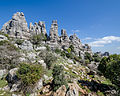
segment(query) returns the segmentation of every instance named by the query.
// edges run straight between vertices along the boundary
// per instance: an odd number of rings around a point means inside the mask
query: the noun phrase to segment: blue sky
[[[97,51],[101,51],[103,52],[108,51],[111,53],[120,53],[120,0],[0,0],[0,29],[4,23],[11,19],[12,15],[17,12],[20,11],[20,12],[24,12],[27,22],[32,22],[32,23],[40,21],[45,21],[47,32],[49,32],[51,22],[56,19],[58,20],[59,28],[59,33],[62,28],[66,29],[68,34],[70,35],[74,33],[76,33],[83,43],[87,43],[91,45],[94,52]]]

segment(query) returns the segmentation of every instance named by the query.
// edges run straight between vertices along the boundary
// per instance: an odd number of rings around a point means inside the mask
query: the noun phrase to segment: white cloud
[[[87,37],[82,40],[90,40],[94,38],[88,37]]]
[[[80,30],[76,29],[78,30],[73,30],[71,31],[76,33],[80,32]]]
[[[112,36],[108,36],[101,38],[95,41],[89,43],[89,45],[91,45],[93,47],[104,47],[105,44],[109,44],[113,42],[114,41],[119,41],[120,43],[120,37]]]

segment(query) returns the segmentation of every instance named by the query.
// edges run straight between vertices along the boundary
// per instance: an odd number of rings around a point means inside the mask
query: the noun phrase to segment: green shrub
[[[61,54],[61,56],[65,57],[66,55],[65,51],[62,51]]]
[[[113,54],[115,55],[111,55],[108,57],[104,57],[101,61],[98,67],[98,69],[101,73],[102,72],[103,75],[107,78],[114,84],[120,88],[120,55]]]
[[[47,51],[50,51],[50,47],[47,45],[45,46]]]
[[[101,58],[95,53],[93,56],[94,61],[96,62],[100,62]]]
[[[85,59],[87,59],[91,62],[93,59],[90,53],[86,52],[85,53]]]
[[[74,64],[76,64],[76,62],[77,61],[73,60]]]
[[[2,33],[0,31],[0,35],[3,35],[7,37],[9,41],[10,38],[8,34]]]
[[[0,46],[5,46],[10,50],[14,50],[18,51],[19,49],[11,43],[9,41],[5,40],[4,41],[0,41]]]
[[[85,64],[89,64],[90,62],[88,58],[86,61],[85,59]]]
[[[71,45],[68,47],[70,48],[73,53],[74,51],[74,47],[75,46]]]
[[[71,53],[71,48],[68,48],[67,51],[69,53]]]
[[[75,56],[74,55],[74,60],[78,61],[79,63],[81,59],[79,57]]]
[[[66,57],[72,59],[74,59],[74,55],[71,53],[66,53]]]
[[[57,57],[56,57],[51,53],[46,53],[46,56],[44,60],[48,69],[51,69],[52,66],[55,61],[56,61]]]
[[[55,91],[60,87],[63,85],[66,85],[64,86],[68,87],[66,80],[65,81],[64,70],[63,72],[64,69],[62,65],[55,65],[53,69],[53,74],[52,72],[53,76],[53,84],[52,82],[53,86],[53,91]]]
[[[47,38],[42,32],[41,34],[35,35],[32,36],[30,40],[31,40],[31,41],[34,45],[38,45],[42,42],[40,41],[46,41],[47,39]]]
[[[55,53],[60,54],[61,52],[61,50],[57,48],[55,49]]]
[[[0,88],[2,88],[6,86],[8,84],[6,80],[3,79],[3,81],[0,77]]]
[[[107,58],[108,57],[103,57],[101,61],[100,62],[99,67],[98,65],[98,70],[103,73],[106,71],[107,63],[108,63]]]
[[[0,69],[5,69],[3,68],[7,69],[11,69],[19,65],[20,61],[19,58],[20,56],[19,49],[14,46],[13,44],[8,41],[0,41]]]
[[[25,40],[17,39],[16,42],[16,44],[21,45],[24,41]]]
[[[42,66],[40,65],[34,65],[26,64],[22,63],[24,64],[20,64],[20,67],[18,71],[17,72],[17,77],[21,79],[22,83],[22,84],[24,87],[33,85],[43,76],[44,72],[44,70]]]

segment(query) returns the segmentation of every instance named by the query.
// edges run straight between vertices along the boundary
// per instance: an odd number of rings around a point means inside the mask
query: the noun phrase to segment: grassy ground
[[[4,80],[0,80],[0,88],[2,88],[7,85],[7,81],[3,79]]]

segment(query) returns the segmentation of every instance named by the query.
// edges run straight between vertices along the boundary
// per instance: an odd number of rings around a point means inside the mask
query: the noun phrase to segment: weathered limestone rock
[[[69,38],[68,36],[65,29],[62,29],[61,31],[61,35],[59,38],[58,33],[58,27],[57,20],[53,20],[51,26],[49,36],[47,36],[46,28],[45,27],[45,23],[43,21],[35,22],[35,24],[30,23],[29,29],[28,29],[24,14],[22,12],[18,12],[14,14],[11,20],[4,24],[1,30],[1,32],[6,33],[4,34],[9,34],[10,37],[26,39],[30,39],[29,37],[32,35],[38,35],[42,33],[43,34],[48,37],[46,41],[42,41],[41,44],[45,45],[49,45],[52,50],[55,50],[57,48],[63,50],[65,50],[69,48],[71,44],[72,45],[73,45],[75,51],[72,53],[75,54],[77,56],[81,56],[83,60],[84,58],[84,53],[87,52],[91,54],[92,54],[91,48],[88,44],[82,45],[81,41],[80,40],[76,35],[77,34],[71,35]],[[29,50],[29,51],[33,50],[33,46],[31,42],[27,40],[28,41],[24,41],[22,45],[21,45],[16,46],[24,50]],[[0,41],[3,40],[7,40],[7,37],[5,37],[1,35],[0,36]],[[36,49],[36,50],[40,50],[38,49],[40,48]]]
[[[2,35],[0,35],[0,41],[8,40],[8,38],[6,36]]]
[[[20,94],[12,94],[12,96],[23,96]]]
[[[18,68],[14,68],[12,69],[11,69],[6,77],[6,79],[8,82],[9,83],[13,83],[17,82],[18,78],[17,79],[16,73],[18,70]]]
[[[16,73],[18,70],[18,68],[15,68],[11,69],[6,77],[6,79],[8,83],[9,89],[10,87],[10,92],[19,91],[20,85],[21,83],[19,79],[16,74]]]
[[[58,27],[57,20],[53,20],[51,25],[50,32],[49,36],[51,41],[56,42],[57,41],[59,37],[58,36]]]
[[[27,23],[24,16],[23,12],[18,12],[14,14],[11,20],[4,24],[1,30],[1,32],[6,33],[4,34],[9,34],[10,37],[23,38],[27,39],[29,36],[30,35],[29,32],[27,25]]]
[[[45,70],[46,68],[46,62],[45,64],[44,60],[40,60],[39,59],[38,64],[41,64],[42,65]]]
[[[41,78],[36,84],[36,85],[32,91],[34,92],[40,90],[43,86],[43,80]]]
[[[70,45],[73,45],[74,46],[75,54],[78,56],[80,56],[80,52],[83,46],[80,40],[75,33],[73,36],[72,34],[69,38],[71,41]]]
[[[65,29],[62,29],[61,32],[61,37],[62,41],[69,41],[69,38],[67,34]]]
[[[46,50],[46,47],[42,46],[43,47],[39,47],[35,48],[35,50],[40,51],[41,50],[42,51]]]
[[[43,21],[39,21],[38,24],[36,21],[33,26],[32,22],[31,24],[30,22],[29,30],[32,35],[37,35],[42,33],[42,34],[46,35],[47,34],[45,24]]]
[[[66,96],[66,92],[67,90],[64,84],[63,86],[58,89],[53,95],[54,96]],[[70,94],[69,96],[71,96]]]
[[[86,93],[83,89],[79,87],[77,83],[73,82],[75,83],[69,83],[68,86],[69,86],[68,91],[64,85],[59,88],[56,92],[54,92],[53,96],[79,96],[79,92],[83,94],[87,94]]]
[[[23,50],[29,50],[27,51],[33,50],[33,46],[31,42],[27,40],[25,40],[20,46],[19,44],[19,48]]]
[[[69,38],[74,46],[80,48],[82,47],[82,44],[80,40],[75,33],[73,36],[72,34]]]
[[[1,70],[0,71],[0,78],[1,78],[5,75],[6,75],[8,71],[5,69]]]
[[[41,34],[42,32],[45,36],[47,34],[45,24],[43,21],[39,21],[38,25],[41,27]]]
[[[90,53],[92,56],[92,53],[91,46],[90,46],[87,44],[86,44],[82,47],[84,47],[84,51]]]
[[[67,34],[65,29],[62,29],[61,32],[60,42],[61,44],[61,48],[66,49],[68,49],[70,45],[70,40]]]

